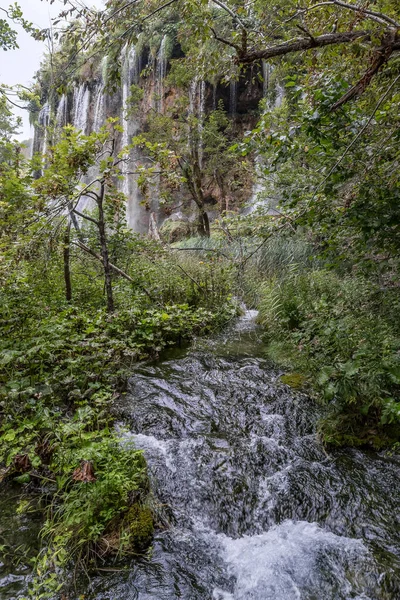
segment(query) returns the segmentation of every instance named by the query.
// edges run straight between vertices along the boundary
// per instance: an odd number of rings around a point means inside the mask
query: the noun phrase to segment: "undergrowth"
[[[125,390],[126,382],[136,361],[156,357],[165,347],[178,344],[219,327],[233,316],[237,309],[230,299],[229,273],[224,264],[205,259],[164,257],[156,264],[142,258],[142,270],[139,269],[140,257],[131,263],[131,273],[137,272],[138,280],[146,271],[149,297],[137,286],[116,281],[115,285],[119,306],[115,313],[108,314],[98,300],[99,291],[93,265],[89,264],[79,279],[75,273],[75,292],[80,304],[68,304],[61,298],[57,283],[58,270],[51,269],[48,288],[44,277],[37,286],[34,264],[28,265],[1,293],[0,324],[2,336],[0,340],[0,481],[21,485],[21,509],[30,507],[24,498],[39,500],[43,517],[41,550],[36,557],[29,596],[38,600],[67,592],[77,573],[82,574],[129,555],[146,553],[151,543],[153,530],[157,523],[156,501],[152,499],[144,459],[141,453],[116,434],[110,409],[115,398]],[[92,271],[93,284],[85,291],[87,275]]]
[[[327,406],[327,415],[319,425],[325,443],[340,445],[358,445],[371,444],[378,448],[395,442],[400,434],[400,333],[396,316],[400,307],[400,300],[396,290],[382,290],[377,286],[361,277],[351,276],[342,276],[322,270],[303,272],[292,269],[285,277],[268,279],[262,286],[259,319],[264,328],[269,355],[276,361],[289,369],[303,372],[307,377],[309,385],[313,391]]]

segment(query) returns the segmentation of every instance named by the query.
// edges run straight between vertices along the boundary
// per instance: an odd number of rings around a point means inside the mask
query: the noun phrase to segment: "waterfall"
[[[108,61],[108,57],[107,55],[103,57],[101,63],[101,71],[102,81],[104,85],[107,81],[107,75]]]
[[[203,158],[203,130],[204,126],[205,106],[205,82],[203,79],[199,84],[199,123],[198,127],[199,131],[199,148],[198,146],[199,162],[200,168],[202,168]]]
[[[67,125],[67,108],[68,110],[67,101],[67,95],[63,94],[61,98],[57,109],[56,120],[57,128],[61,128]]]
[[[267,97],[268,92],[269,88],[270,68],[269,64],[266,60],[262,60],[262,66],[263,86],[263,94],[264,98]]]
[[[88,119],[89,115],[90,95],[90,90],[86,86],[86,84],[82,84],[78,87],[75,87],[74,94],[74,109],[73,124],[75,128],[85,134],[87,133]]]
[[[122,65],[122,78],[121,82],[122,90],[122,124],[123,128],[122,141],[122,146],[126,146],[130,143],[129,118],[127,114],[128,105],[128,101],[130,94],[130,88],[133,83],[137,83],[139,76],[138,62],[135,47],[126,45],[123,50]]]
[[[233,116],[235,116],[237,111],[237,81],[231,80],[230,85],[230,90],[229,109],[229,113]]]
[[[156,80],[156,92],[158,97],[158,101],[157,103],[159,112],[163,112],[164,108],[164,79],[166,75],[167,69],[167,59],[165,50],[166,46],[167,37],[168,36],[164,35],[161,42],[157,57]]]
[[[47,152],[48,142],[48,128],[50,124],[51,112],[51,108],[49,102],[46,102],[39,113],[38,122],[44,132],[43,138],[42,153],[43,157],[45,157]],[[43,169],[42,172],[43,175]]]
[[[85,136],[88,132],[89,111],[90,105],[90,91],[86,84],[82,84],[74,88],[73,107],[74,107],[73,114],[73,126]],[[91,199],[87,196],[82,196],[77,205],[78,210],[82,212],[87,208],[91,201]],[[82,178],[82,184],[84,185],[89,183],[90,175],[88,171],[88,174]]]
[[[101,80],[97,88],[96,93],[96,98],[94,111],[93,124],[93,131],[98,132],[104,124],[106,119],[106,104],[105,87],[107,79],[107,70],[108,56],[104,56],[102,60],[101,65]]]
[[[96,100],[94,112],[93,127],[93,132],[99,132],[100,128],[104,125],[105,119],[105,102],[104,85],[102,82],[98,87],[96,94]]]
[[[132,137],[138,129],[138,124],[131,117],[127,115],[128,101],[130,94],[130,86],[139,82],[140,74],[140,58],[136,52],[135,47],[126,45],[123,50],[122,63],[122,76],[121,80],[122,96],[122,124],[123,130],[121,143],[122,147],[128,146]],[[126,172],[134,170],[134,166],[137,156],[137,149],[129,152],[128,159],[122,169],[125,173],[123,176],[121,188],[127,200],[126,213],[128,226],[133,230],[137,232],[141,230],[141,218],[143,211],[140,202],[140,193],[135,178],[127,174]]]
[[[189,114],[193,115],[194,113],[195,115],[195,107],[197,95],[197,87],[198,81],[199,80],[195,79],[190,82],[189,89]]]
[[[205,110],[205,96],[206,86],[205,81],[197,78],[191,81],[189,88],[189,114],[192,115],[198,119],[198,141],[197,139],[199,162],[201,169],[203,156],[203,146],[202,142],[203,134]]]
[[[276,96],[274,104],[274,108],[278,108],[281,107],[283,101],[284,95],[284,86],[283,86],[279,83],[277,83],[276,88]]]

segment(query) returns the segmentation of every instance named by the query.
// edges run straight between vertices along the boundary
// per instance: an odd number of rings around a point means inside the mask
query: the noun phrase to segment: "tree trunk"
[[[208,215],[206,211],[200,209],[199,213],[198,224],[198,232],[200,236],[205,237],[210,237],[210,227]]]
[[[71,303],[72,299],[72,286],[71,282],[70,261],[70,234],[71,224],[69,221],[64,234],[63,251],[64,273],[65,291],[66,301]]]
[[[104,270],[105,286],[107,301],[107,311],[111,314],[115,309],[113,295],[111,273],[111,269],[108,250],[104,215],[103,204],[105,193],[105,185],[103,181],[101,184],[101,188],[97,203],[98,205],[98,226],[102,260]]]
[[[192,197],[199,209],[198,224],[198,234],[205,237],[210,237],[210,227],[208,215],[205,210],[205,204],[202,186],[202,173],[201,171],[197,147],[192,147],[192,162],[191,169],[187,169],[185,173],[187,184],[191,193]]]

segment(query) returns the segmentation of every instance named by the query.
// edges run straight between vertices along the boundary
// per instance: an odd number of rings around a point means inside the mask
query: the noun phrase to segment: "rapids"
[[[187,351],[171,351],[170,356],[157,363],[139,366],[130,381],[129,392],[120,407],[124,422],[129,424],[136,446],[145,449],[155,493],[170,524],[157,534],[151,561],[139,563],[123,577],[119,574],[102,578],[94,586],[92,599],[182,600],[394,600],[400,597],[400,534],[398,518],[399,506],[400,462],[398,458],[352,449],[327,454],[319,442],[315,430],[319,408],[307,397],[281,384],[278,371],[265,359],[252,312],[248,312],[230,331],[211,340],[202,341]]]
[[[354,449],[326,452],[318,441],[315,425],[321,410],[305,395],[292,390],[280,382],[279,373],[263,355],[263,346],[254,323],[254,313],[249,312],[226,333],[200,342],[185,350],[171,350],[161,361],[138,365],[130,380],[128,392],[117,409],[125,427],[123,435],[145,451],[162,524],[156,535],[151,558],[136,560],[125,572],[107,572],[95,578],[83,597],[87,600],[393,600],[400,598],[399,457]],[[19,598],[0,580],[0,599]]]

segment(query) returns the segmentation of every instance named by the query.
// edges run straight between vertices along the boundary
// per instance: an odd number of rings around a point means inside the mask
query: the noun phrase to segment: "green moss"
[[[281,382],[289,386],[294,389],[300,389],[304,387],[305,385],[305,377],[299,373],[289,373],[282,375],[280,378]]]
[[[149,507],[140,505],[138,502],[130,508],[126,517],[126,521],[131,535],[132,545],[139,550],[145,550],[151,543],[154,532],[154,524],[152,512]]]
[[[177,220],[167,219],[160,228],[160,232],[162,239],[169,243],[177,242],[189,237],[191,234],[191,228],[189,223],[181,220]]]

